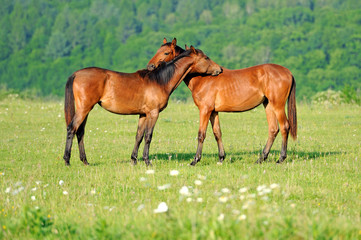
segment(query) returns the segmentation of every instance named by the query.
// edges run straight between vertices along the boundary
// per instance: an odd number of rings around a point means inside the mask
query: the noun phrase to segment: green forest
[[[145,68],[147,63],[162,43],[164,36],[169,40],[176,36],[179,46],[192,45],[201,49],[218,64],[231,69],[243,68],[264,63],[276,63],[289,68],[294,75],[297,83],[297,99],[309,99],[317,93],[330,89],[340,91],[345,89],[360,94],[361,85],[361,1],[353,0],[244,0],[235,1],[207,0],[202,1],[192,0],[163,0],[112,0],[108,1],[96,0],[59,1],[49,0],[7,0],[1,2],[0,15],[0,87],[20,91],[32,91],[41,96],[63,96],[66,79],[75,71],[84,67],[95,66],[122,72],[132,72]],[[172,94],[178,99],[187,99],[191,94],[184,83]]]

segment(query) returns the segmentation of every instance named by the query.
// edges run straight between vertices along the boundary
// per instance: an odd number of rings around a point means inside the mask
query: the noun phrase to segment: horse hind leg
[[[272,105],[267,102],[265,102],[264,105],[266,113],[267,120],[269,129],[268,135],[268,139],[259,159],[255,162],[259,164],[261,163],[267,159],[268,155],[276,137],[279,131],[278,123],[277,122],[277,118],[274,112]]]
[[[280,128],[282,136],[282,146],[279,161],[278,159],[277,163],[281,163],[286,159],[287,155],[287,148],[289,132],[290,127],[286,115],[284,108],[284,105],[283,108],[282,108],[278,111],[276,113],[277,118],[280,125]]]
[[[218,112],[212,112],[210,119],[212,125],[214,137],[217,142],[219,155],[219,162],[222,163],[225,157],[225,153],[223,144],[222,139],[222,135],[220,125]]]
[[[87,120],[88,115],[87,115],[79,127],[76,133],[78,142],[79,152],[80,156],[80,160],[85,164],[83,165],[89,165],[89,164],[86,157],[84,146],[84,141],[85,127]]]
[[[63,158],[65,162],[65,165],[69,166],[70,164],[71,151],[73,139],[75,134],[77,134],[77,132],[79,128],[88,114],[90,110],[86,110],[88,111],[77,111],[74,116],[67,128],[67,133],[66,144]],[[80,135],[78,136],[84,135],[84,133]],[[84,155],[85,155],[85,151],[84,151]],[[84,147],[82,149],[84,150]]]

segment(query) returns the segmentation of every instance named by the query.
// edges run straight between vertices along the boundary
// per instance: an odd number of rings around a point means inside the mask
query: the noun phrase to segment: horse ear
[[[172,45],[175,47],[177,43],[177,41],[175,37],[172,41]]]
[[[187,45],[186,43],[185,45],[185,50],[189,50],[190,49]]]
[[[191,52],[196,54],[197,52],[195,48],[191,45],[190,50],[193,51]]]
[[[166,44],[167,42],[166,38],[163,39],[163,44]]]

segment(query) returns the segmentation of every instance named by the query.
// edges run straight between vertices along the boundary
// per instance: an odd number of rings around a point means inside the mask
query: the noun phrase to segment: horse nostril
[[[155,69],[155,65],[153,64],[149,64],[147,67],[148,70],[151,71]]]

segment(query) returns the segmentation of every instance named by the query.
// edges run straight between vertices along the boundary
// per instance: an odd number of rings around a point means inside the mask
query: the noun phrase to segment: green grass
[[[278,135],[267,162],[261,165],[254,164],[267,139],[267,125],[264,110],[260,107],[248,112],[231,114],[221,112],[220,117],[224,143],[227,156],[223,165],[218,165],[217,146],[210,128],[208,130],[201,162],[195,167],[188,166],[196,150],[198,126],[198,111],[192,102],[187,104],[171,102],[166,110],[161,114],[156,126],[150,151],[153,167],[147,168],[141,160],[137,166],[130,165],[130,156],[134,143],[138,117],[111,114],[96,106],[90,114],[86,128],[85,147],[90,166],[84,167],[79,159],[76,140],[74,142],[70,168],[65,166],[62,158],[66,134],[62,103],[56,102],[24,101],[10,96],[0,102],[1,151],[0,156],[0,239],[150,239],[333,239],[361,239],[361,126],[361,107],[352,105],[334,106],[298,105],[298,140],[289,142],[288,158],[284,164],[277,165],[281,143]],[[166,213],[153,213],[160,202],[166,202],[169,209]],[[268,190],[274,182],[280,186],[266,193],[256,189],[264,184]],[[184,186],[189,186],[191,196],[182,196],[178,191]],[[179,176],[170,176],[170,170],[179,170]],[[171,185],[166,190],[158,190],[158,186]],[[155,174],[145,174],[148,169],[153,169]],[[240,194],[239,189],[245,187],[249,190]],[[194,180],[201,180],[202,185],[196,185]],[[138,154],[142,156],[143,143]],[[61,179],[65,184],[59,185]]]

